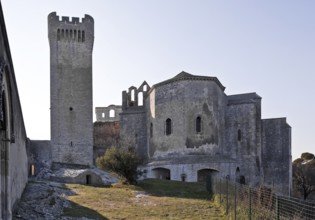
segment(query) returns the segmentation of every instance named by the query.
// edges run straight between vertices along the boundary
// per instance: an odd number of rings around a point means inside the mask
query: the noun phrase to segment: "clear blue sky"
[[[93,57],[93,65],[94,107],[112,104],[121,104],[121,92],[132,85],[139,86],[145,80],[151,85],[172,77],[183,70],[196,75],[216,76],[226,88],[227,95],[251,92],[257,92],[262,98],[262,118],[287,117],[287,122],[292,126],[292,158],[298,158],[302,152],[315,152],[315,85],[315,0],[266,0],[262,1],[184,0],[128,0],[88,0],[1,0],[2,3],[23,111],[28,136],[32,139],[50,139],[49,50],[47,28],[47,15],[54,10],[59,16],[82,17],[87,13],[95,18],[95,39]]]

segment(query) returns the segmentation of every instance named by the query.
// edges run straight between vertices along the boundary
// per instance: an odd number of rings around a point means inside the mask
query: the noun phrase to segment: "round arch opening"
[[[171,177],[171,173],[170,169],[164,168],[156,168],[152,170],[155,178],[158,179],[163,179],[168,180],[172,179],[169,177]]]
[[[198,170],[197,177],[197,181],[200,182],[204,182],[208,179],[207,178],[214,176],[215,176],[220,172],[214,169],[210,169],[206,168],[208,169],[202,169]]]

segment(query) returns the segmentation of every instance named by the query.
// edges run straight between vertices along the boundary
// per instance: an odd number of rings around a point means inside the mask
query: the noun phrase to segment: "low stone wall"
[[[140,179],[152,178],[159,179],[168,179],[178,181],[194,182],[201,181],[205,181],[206,175],[214,175],[222,177],[226,177],[229,176],[229,178],[234,180],[236,177],[235,175],[236,163],[232,162],[216,162],[214,163],[199,163],[177,164],[158,164],[150,163],[144,166],[139,167],[139,170],[143,172],[143,174]]]
[[[55,171],[55,172],[51,173],[49,179],[52,181],[67,183],[85,184],[88,185],[109,185],[113,183],[118,182],[118,179],[111,177],[107,172],[97,169],[99,168],[83,169],[71,169],[61,168],[61,169]]]

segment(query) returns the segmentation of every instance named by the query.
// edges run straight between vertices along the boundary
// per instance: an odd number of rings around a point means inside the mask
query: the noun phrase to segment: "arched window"
[[[6,130],[7,126],[7,123],[6,119],[7,115],[6,102],[6,96],[5,91],[2,91],[2,113],[0,121],[1,130]]]
[[[131,91],[131,101],[135,101],[135,90],[133,88]]]
[[[239,128],[238,133],[238,141],[241,141],[242,136],[241,138],[242,134],[241,136],[241,130]]]
[[[166,121],[166,126],[165,131],[166,135],[170,135],[172,132],[172,122],[170,118],[169,117]]]
[[[115,116],[115,110],[113,109],[112,108],[109,112],[109,116],[110,118],[114,118]]]
[[[153,135],[153,125],[154,124],[150,123],[150,136],[152,139]]]
[[[235,175],[236,179],[236,182],[239,183],[240,183],[240,171],[239,167],[237,167]]]
[[[138,95],[138,106],[143,106],[143,92],[139,92]]]
[[[103,111],[102,116],[102,118],[105,118],[105,113]]]
[[[143,91],[147,91],[147,85],[144,85],[143,87]]]
[[[240,184],[246,184],[245,177],[246,176],[241,175],[240,178]]]
[[[182,175],[181,173],[181,181],[183,182],[187,181],[186,180],[187,175],[183,173]]]
[[[196,119],[196,133],[200,133],[201,131],[201,118],[199,115]]]

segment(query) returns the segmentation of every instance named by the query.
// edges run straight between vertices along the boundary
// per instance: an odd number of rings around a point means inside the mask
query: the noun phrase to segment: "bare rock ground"
[[[29,182],[17,207],[13,217],[14,220],[22,220],[20,219],[29,220],[39,220],[43,219],[52,220],[70,220],[74,219],[85,220],[90,220],[84,217],[80,218],[76,218],[63,216],[63,207],[71,207],[71,203],[66,198],[71,195],[75,195],[75,192],[67,188],[64,184],[55,182],[43,181],[29,181]]]

